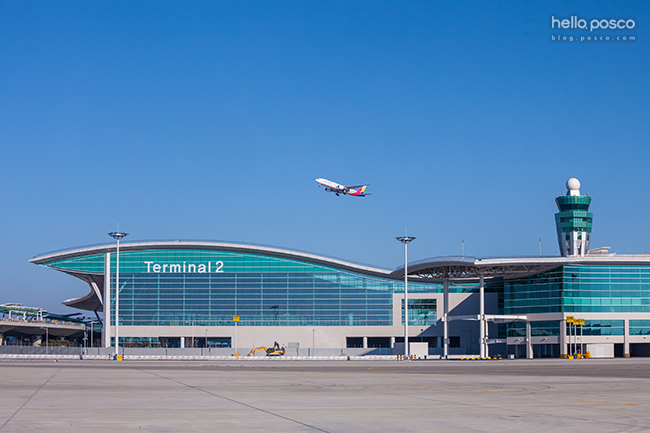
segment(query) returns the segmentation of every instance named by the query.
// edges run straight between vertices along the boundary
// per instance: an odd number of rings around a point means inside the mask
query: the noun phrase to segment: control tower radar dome
[[[566,186],[567,190],[572,191],[577,191],[579,190],[581,185],[578,179],[574,177],[572,177],[567,181]]]

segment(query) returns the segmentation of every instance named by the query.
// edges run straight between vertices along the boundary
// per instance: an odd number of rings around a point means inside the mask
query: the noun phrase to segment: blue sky
[[[58,312],[72,312],[59,304],[65,299],[87,294],[89,288],[74,278],[30,264],[29,258],[45,251],[111,241],[106,233],[118,227],[132,234],[126,240],[165,239],[200,239],[250,242],[304,250],[391,268],[402,264],[404,250],[394,238],[407,231],[418,238],[409,246],[409,259],[460,254],[463,239],[467,256],[538,255],[540,238],[544,255],[558,254],[554,222],[555,196],[564,192],[565,180],[576,175],[593,199],[594,227],[591,247],[610,246],[617,253],[643,253],[650,250],[648,191],[650,187],[650,3],[643,1],[544,1],[510,2],[460,1],[388,2],[17,2],[0,0],[0,231],[0,303],[17,302]],[[568,18],[573,15],[586,19],[633,19],[635,29],[593,30],[551,29],[551,17]],[[337,197],[316,186],[317,176],[348,184],[370,183],[370,198]],[[635,36],[635,41],[577,41],[587,36]],[[553,36],[574,36],[574,42],[552,41]]]

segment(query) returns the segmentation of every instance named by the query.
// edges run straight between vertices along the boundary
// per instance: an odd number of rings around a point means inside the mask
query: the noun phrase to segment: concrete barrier
[[[264,356],[257,357],[253,356],[187,356],[171,355],[173,356],[157,355],[124,355],[124,360],[133,361],[153,361],[157,360],[192,361],[241,361],[245,362],[266,361],[366,361],[370,360],[377,361],[385,361],[396,360],[396,355],[341,356]],[[0,359],[17,359],[27,360],[31,359],[72,360],[110,360],[113,356],[92,354],[78,355],[62,355],[26,354],[0,354]]]

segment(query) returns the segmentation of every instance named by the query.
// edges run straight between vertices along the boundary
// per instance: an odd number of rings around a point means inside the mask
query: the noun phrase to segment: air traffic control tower
[[[580,195],[580,183],[578,179],[574,178],[570,178],[566,183],[567,193],[565,196],[557,196],[556,201],[559,212],[555,214],[556,225],[561,256],[586,256],[589,249],[590,237],[592,229],[592,224],[593,214],[588,212],[591,200],[590,196]]]

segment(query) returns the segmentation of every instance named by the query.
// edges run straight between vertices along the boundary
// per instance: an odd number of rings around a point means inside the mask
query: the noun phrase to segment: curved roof
[[[207,241],[176,241],[145,241],[126,243],[120,243],[120,252],[131,251],[179,249],[224,251],[256,254],[297,260],[373,276],[392,279],[391,270],[343,260],[311,253],[268,246],[251,244],[244,244],[229,242]],[[81,279],[91,286],[91,290],[86,296],[64,300],[63,305],[90,311],[103,311],[102,299],[104,282],[104,275],[95,273],[69,270],[69,269],[56,269]],[[110,243],[57,251],[38,255],[29,261],[35,264],[44,265],[56,261],[116,251],[116,243]]]
[[[577,257],[536,257],[502,258],[444,257],[430,258],[417,261],[408,264],[408,275],[440,281],[447,279],[452,280],[466,281],[477,280],[481,275],[485,278],[517,278],[544,272],[563,265],[650,265],[650,254],[640,255],[612,255]],[[404,265],[390,273],[394,278],[404,277]]]
[[[384,277],[390,277],[391,270],[326,256],[307,252],[262,245],[215,241],[191,241],[176,240],[172,241],[145,241],[125,243],[120,243],[120,251],[175,249],[213,250],[249,253],[293,259],[328,266]],[[38,255],[31,259],[30,262],[41,265],[60,260],[90,255],[116,251],[116,243],[109,243],[47,253]]]

